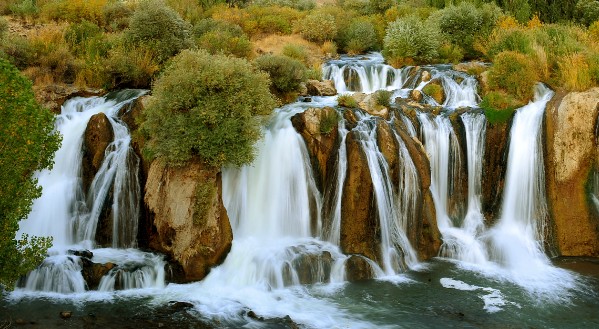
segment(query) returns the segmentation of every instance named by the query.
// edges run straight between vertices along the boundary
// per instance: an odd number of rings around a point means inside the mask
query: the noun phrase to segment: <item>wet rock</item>
[[[346,129],[350,130],[356,127],[358,120],[354,110],[352,109],[347,109],[343,112],[343,116],[345,121]]]
[[[598,147],[595,132],[599,109],[599,88],[594,88],[585,92],[573,92],[566,95],[560,94],[554,96],[554,100],[548,105],[546,113],[546,143],[547,147],[546,166],[546,178],[550,212],[555,224],[555,237],[560,256],[599,256],[599,219],[592,203],[587,187],[598,158]]]
[[[172,301],[169,302],[169,307],[175,312],[177,312],[192,308],[194,307],[194,305],[188,302]]]
[[[19,318],[15,320],[15,324],[19,325],[23,325],[28,324],[26,323],[28,322],[23,319]]]
[[[421,77],[421,81],[423,82],[427,82],[431,80],[431,75],[429,71],[423,71]]]
[[[66,319],[68,319],[72,317],[73,312],[71,311],[61,311],[59,314],[61,318]]]
[[[358,255],[351,255],[346,261],[345,265],[346,269],[346,279],[350,282],[355,282],[359,281],[368,280],[374,278],[374,272],[372,268],[367,259]]]
[[[102,277],[104,276],[114,268],[117,266],[113,263],[108,262],[104,264],[92,262],[92,261],[86,258],[81,259],[82,264],[82,268],[81,272],[84,279],[87,284],[87,290],[97,290],[101,281]]]
[[[60,114],[62,106],[66,100],[75,97],[88,97],[105,95],[106,91],[101,89],[81,88],[70,85],[58,84],[51,84],[53,85],[38,86],[34,86],[34,91],[37,101],[44,107],[52,111],[53,113]]]
[[[367,94],[363,100],[359,101],[359,107],[363,110],[371,115],[381,117],[387,119],[389,118],[389,109],[386,107],[378,104],[376,98],[376,94],[374,93],[372,94]]]
[[[100,168],[104,159],[105,150],[114,139],[114,134],[112,126],[107,116],[103,113],[98,113],[91,117],[84,133],[83,150],[82,177],[84,190],[87,191],[93,179]]]
[[[145,189],[145,201],[153,227],[149,243],[152,249],[167,254],[172,260],[180,265],[184,273],[183,282],[195,281],[203,279],[213,266],[221,264],[230,250],[232,242],[232,232],[228,216],[222,202],[222,186],[220,170],[206,166],[198,159],[194,159],[182,167],[169,167],[161,160],[155,160],[151,165]]]
[[[311,163],[316,174],[316,178],[321,192],[323,191],[327,182],[335,178],[330,176],[330,169],[334,164],[339,144],[338,127],[340,117],[334,108],[328,107],[323,108],[311,108],[301,113],[294,115],[291,120],[294,127],[304,140],[311,158]]]
[[[389,167],[390,171],[391,180],[396,187],[398,182],[399,172],[399,148],[398,144],[391,127],[389,125],[386,121],[380,120],[377,124],[377,141],[379,148],[386,160]]]
[[[308,89],[305,82],[301,82],[298,88],[298,92],[300,96],[308,96]]]
[[[307,93],[308,95],[317,96],[333,96],[337,94],[333,81],[331,80],[317,81],[319,80],[308,80],[306,83]]]
[[[418,102],[422,101],[423,97],[422,91],[414,89],[410,91],[410,98],[415,101]]]
[[[87,250],[74,250],[70,249],[67,253],[70,255],[72,255],[86,258],[91,259],[93,258],[93,254],[91,251]]]
[[[511,125],[511,121],[506,123],[496,123],[494,124],[487,122],[484,150],[482,179],[481,183],[482,191],[482,209],[488,224],[493,224],[500,214],[505,177],[507,166],[507,160],[509,145],[509,136]]]

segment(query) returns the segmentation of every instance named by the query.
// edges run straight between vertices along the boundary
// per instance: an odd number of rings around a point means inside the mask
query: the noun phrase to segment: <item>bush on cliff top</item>
[[[203,50],[185,50],[171,60],[164,72],[156,81],[152,91],[154,96],[145,112],[145,120],[141,126],[141,132],[147,141],[146,151],[150,157],[164,157],[170,165],[182,165],[196,155],[210,165],[218,167],[225,164],[242,165],[251,162],[254,156],[254,143],[260,138],[260,117],[271,113],[276,105],[276,101],[269,91],[269,80],[267,74],[256,70],[247,60],[221,55],[211,55]]]

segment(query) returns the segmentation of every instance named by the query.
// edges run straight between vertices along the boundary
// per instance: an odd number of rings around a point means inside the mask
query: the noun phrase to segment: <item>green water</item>
[[[557,292],[533,293],[513,283],[461,268],[454,263],[442,260],[434,260],[426,264],[426,269],[408,272],[399,282],[371,281],[347,284],[330,292],[322,286],[316,286],[301,288],[302,292],[330,303],[348,315],[347,319],[340,319],[336,328],[355,328],[354,320],[373,328],[599,328],[599,259],[554,259],[554,265],[577,273],[578,287]],[[281,318],[269,319],[267,315],[259,314],[255,317],[249,317],[245,312],[228,319],[203,314],[190,304],[173,304],[157,290],[146,295],[108,294],[96,294],[94,298],[85,299],[32,296],[15,298],[15,295],[5,295],[0,304],[0,328],[231,328],[305,328],[302,324]],[[496,291],[501,297],[494,311],[486,310],[484,298]],[[462,283],[471,290],[462,290],[443,286],[443,280]],[[62,319],[58,313],[65,310],[73,311],[72,318]],[[266,319],[255,319],[262,316]]]

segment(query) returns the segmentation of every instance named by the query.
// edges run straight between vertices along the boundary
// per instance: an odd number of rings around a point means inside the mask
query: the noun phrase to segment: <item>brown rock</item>
[[[379,261],[380,247],[380,234],[376,217],[375,212],[372,208],[374,203],[374,192],[367,160],[365,155],[360,145],[359,138],[355,132],[350,132],[346,138],[347,154],[347,174],[343,189],[341,221],[341,233],[340,246],[342,251],[347,254],[359,254],[375,261]]]
[[[486,135],[484,148],[483,167],[481,186],[482,190],[482,209],[488,225],[493,224],[500,214],[502,200],[502,196],[507,166],[507,160],[509,144],[509,138],[511,123],[511,122],[494,124],[487,122]]]
[[[386,160],[389,167],[391,179],[395,186],[398,181],[399,173],[399,147],[396,139],[392,129],[386,121],[380,120],[377,125],[377,142],[382,153]]]
[[[95,263],[88,259],[82,257],[82,268],[81,272],[84,279],[87,284],[88,290],[97,290],[100,283],[102,277],[106,275],[110,270],[117,266],[110,262],[105,264]]]
[[[337,94],[336,89],[332,80],[319,81],[317,80],[309,80],[306,82],[307,94],[315,96],[333,96]]]
[[[232,232],[228,217],[222,201],[222,189],[221,174],[218,169],[208,167],[196,158],[184,167],[169,167],[160,159],[152,162],[145,189],[145,202],[148,208],[150,218],[153,219],[153,233],[150,239],[150,248],[165,253],[175,262],[181,266],[184,273],[183,281],[190,281],[201,280],[206,276],[212,267],[223,262],[231,247],[232,239]]]
[[[599,256],[599,219],[589,203],[589,196],[585,188],[592,171],[597,154],[597,147],[595,131],[599,107],[599,88],[595,88],[585,92],[573,92],[564,96],[558,94],[555,101],[548,105],[546,113],[546,123],[547,155],[545,160],[547,164],[546,180],[548,198],[550,202],[550,212],[555,224],[556,241],[560,254],[566,256]]]
[[[365,96],[363,100],[359,102],[360,108],[369,114],[374,116],[378,116],[387,119],[389,118],[389,108],[377,104],[375,94],[374,94],[369,94]]]
[[[374,278],[374,272],[368,260],[361,256],[357,255],[352,255],[345,261],[346,273],[346,278],[349,282],[353,282],[366,280]]]
[[[419,102],[422,100],[423,96],[422,92],[419,90],[414,89],[410,91],[410,98],[417,102]]]
[[[488,70],[489,66],[485,65],[484,63],[478,62],[466,62],[464,63],[460,63],[453,65],[453,70],[463,72],[472,75],[479,75],[484,72]]]
[[[431,80],[431,75],[429,71],[423,71],[421,77],[421,81],[423,82],[427,82]]]
[[[52,85],[38,86],[34,86],[34,91],[37,101],[46,108],[57,114],[61,114],[61,107],[64,103],[67,100],[74,97],[88,97],[105,95],[106,91],[101,89],[83,88],[79,88],[71,85],[57,84]]]
[[[99,113],[92,116],[89,121],[84,134],[83,149],[83,153],[82,174],[84,190],[87,191],[92,181],[102,164],[104,157],[105,151],[108,146],[114,139],[114,134],[112,126],[107,116],[103,113]]]

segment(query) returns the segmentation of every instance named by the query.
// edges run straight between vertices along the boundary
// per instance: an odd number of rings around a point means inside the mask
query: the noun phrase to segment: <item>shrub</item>
[[[385,11],[384,15],[385,21],[389,23],[395,21],[400,18],[403,18],[409,16],[414,15],[418,17],[422,20],[428,19],[433,13],[437,11],[437,8],[426,6],[422,7],[409,3],[403,2],[400,4],[392,7]]]
[[[250,57],[252,50],[252,44],[246,35],[236,36],[227,31],[219,30],[215,30],[202,35],[196,42],[198,47],[207,50],[210,54],[215,54],[219,53],[227,55],[232,55],[238,57]]]
[[[531,7],[527,0],[513,0],[509,1],[504,1],[503,6],[504,10],[511,13],[518,22],[522,23],[526,23],[531,17],[532,12]]]
[[[348,29],[343,32],[344,45],[344,49],[347,53],[354,54],[359,54],[371,49],[376,45],[377,36],[373,25],[369,21],[363,20],[355,20],[350,25]]]
[[[530,32],[519,28],[506,30],[502,29],[496,29],[489,38],[487,45],[483,49],[479,49],[491,59],[498,54],[504,51],[512,51],[524,54],[531,54],[535,51],[533,49],[534,39]]]
[[[298,90],[300,83],[306,81],[306,68],[302,63],[294,59],[285,56],[269,55],[264,55],[257,58],[254,62],[257,68],[267,73],[270,77],[274,89],[279,92],[288,92]]]
[[[235,8],[220,8],[211,15],[213,19],[226,21],[241,26],[244,32],[250,36],[253,36],[265,33],[271,34],[275,33],[288,34],[292,32],[292,26],[304,15],[300,12],[292,8],[272,6],[272,7],[251,6],[245,9]]]
[[[240,36],[244,35],[242,28],[238,25],[227,21],[217,20],[211,18],[207,18],[201,20],[197,22],[193,28],[192,33],[195,38],[199,38],[203,35],[209,32],[216,30],[225,31],[229,33],[234,36]]]
[[[384,48],[383,55],[397,66],[415,61],[420,62],[430,62],[438,56],[437,50],[441,43],[440,34],[436,27],[431,24],[425,24],[417,16],[409,16],[397,20],[389,25],[384,41]]]
[[[163,157],[170,165],[183,165],[194,156],[198,156],[208,164],[217,167],[227,164],[238,165],[247,164],[253,160],[254,152],[253,146],[260,136],[259,116],[269,115],[277,104],[269,91],[269,81],[266,74],[255,70],[246,60],[220,55],[211,55],[203,50],[194,51],[186,50],[175,57],[155,83],[153,89],[153,98],[145,112],[145,120],[141,126],[143,136],[147,139],[146,150],[152,157]]]
[[[315,63],[307,70],[306,75],[306,79],[315,80],[321,80],[323,75],[322,70],[322,63]]]
[[[41,7],[40,15],[45,19],[57,21],[67,21],[73,23],[79,22],[86,20],[94,23],[100,26],[104,26],[105,22],[104,9],[108,1],[106,0],[57,0],[48,2]]]
[[[464,51],[460,47],[450,43],[444,42],[438,50],[439,54],[439,61],[446,63],[459,63],[464,57]]]
[[[375,103],[377,105],[385,107],[389,107],[391,103],[391,97],[393,93],[393,92],[386,90],[379,90],[374,93]]]
[[[562,86],[568,90],[575,91],[584,91],[593,86],[593,78],[588,58],[584,55],[579,53],[563,56],[558,63],[558,77],[561,86]]]
[[[101,34],[101,29],[94,23],[84,20],[80,23],[76,23],[71,25],[66,29],[64,37],[69,46],[75,53],[79,53],[85,50],[85,44],[93,38],[94,38]]]
[[[282,55],[292,58],[301,62],[307,65],[309,62],[309,56],[308,51],[304,46],[297,44],[288,43],[283,47],[282,51]]]
[[[442,86],[436,83],[428,83],[427,85],[423,87],[422,92],[427,95],[433,98],[438,104],[442,104],[443,102],[444,95],[444,91]]]
[[[491,32],[501,12],[501,10],[496,5],[485,5],[479,8],[468,2],[463,2],[456,6],[450,6],[437,12],[431,17],[438,25],[442,33],[454,44],[459,46],[464,51],[466,56],[470,58],[476,57],[478,54],[473,47],[475,38],[484,37],[488,36]]]
[[[311,10],[316,7],[316,1],[312,0],[253,0],[252,5],[264,7],[276,6],[283,7],[288,7],[303,11]]]
[[[515,52],[507,51],[499,54],[495,57],[493,67],[489,70],[488,81],[488,85],[491,90],[502,90],[514,96],[522,102],[526,102],[532,98],[533,94],[533,89],[539,78],[534,61],[525,55]]]
[[[149,0],[141,3],[131,18],[130,25],[127,35],[133,44],[147,46],[154,52],[158,61],[162,62],[178,53],[183,49],[189,48],[192,45],[189,38],[191,26],[187,23],[172,9],[160,0]]]
[[[204,10],[200,4],[197,0],[166,0],[167,5],[177,12],[184,20],[193,24],[203,18]]]
[[[0,17],[0,40],[4,39],[8,31],[8,23],[6,19],[2,17]]]
[[[3,41],[0,45],[0,57],[7,60],[21,70],[23,70],[27,67],[34,64],[35,58],[35,50],[30,43],[25,37],[9,35]]]
[[[599,20],[599,1],[593,0],[579,0],[576,4],[575,9],[575,13],[578,21],[583,24],[587,26],[591,25],[595,21]]]
[[[321,51],[327,56],[332,57],[336,57],[337,55],[337,46],[335,42],[330,41],[326,41],[322,44],[321,49]]]
[[[107,23],[106,30],[110,32],[122,31],[128,27],[130,19],[134,11],[130,4],[119,1],[112,1],[103,6],[103,13],[104,21]]]
[[[333,109],[329,109],[329,110],[324,112],[320,119],[320,132],[323,134],[328,134],[332,132],[333,130],[337,125],[339,123],[340,117],[339,113]]]
[[[23,0],[19,2],[8,6],[10,10],[14,15],[24,18],[28,18],[30,19],[36,17],[39,13],[39,9],[36,4],[35,0]]]
[[[485,95],[479,105],[484,111],[485,114],[488,121],[493,124],[506,122],[513,114],[516,109],[524,105],[524,104],[513,97],[503,92],[497,91],[493,91]]]
[[[298,22],[296,27],[301,35],[308,40],[320,43],[333,40],[337,34],[337,28],[334,17],[332,15],[324,13],[317,12],[307,16],[302,20]]]
[[[359,106],[358,103],[354,97],[350,94],[342,94],[337,97],[337,99],[339,106],[350,108],[356,108]]]
[[[137,46],[129,47],[121,45],[111,50],[106,61],[106,66],[111,80],[110,87],[119,87],[148,88],[151,86],[152,79],[159,69],[158,61],[151,50],[142,46]]]

